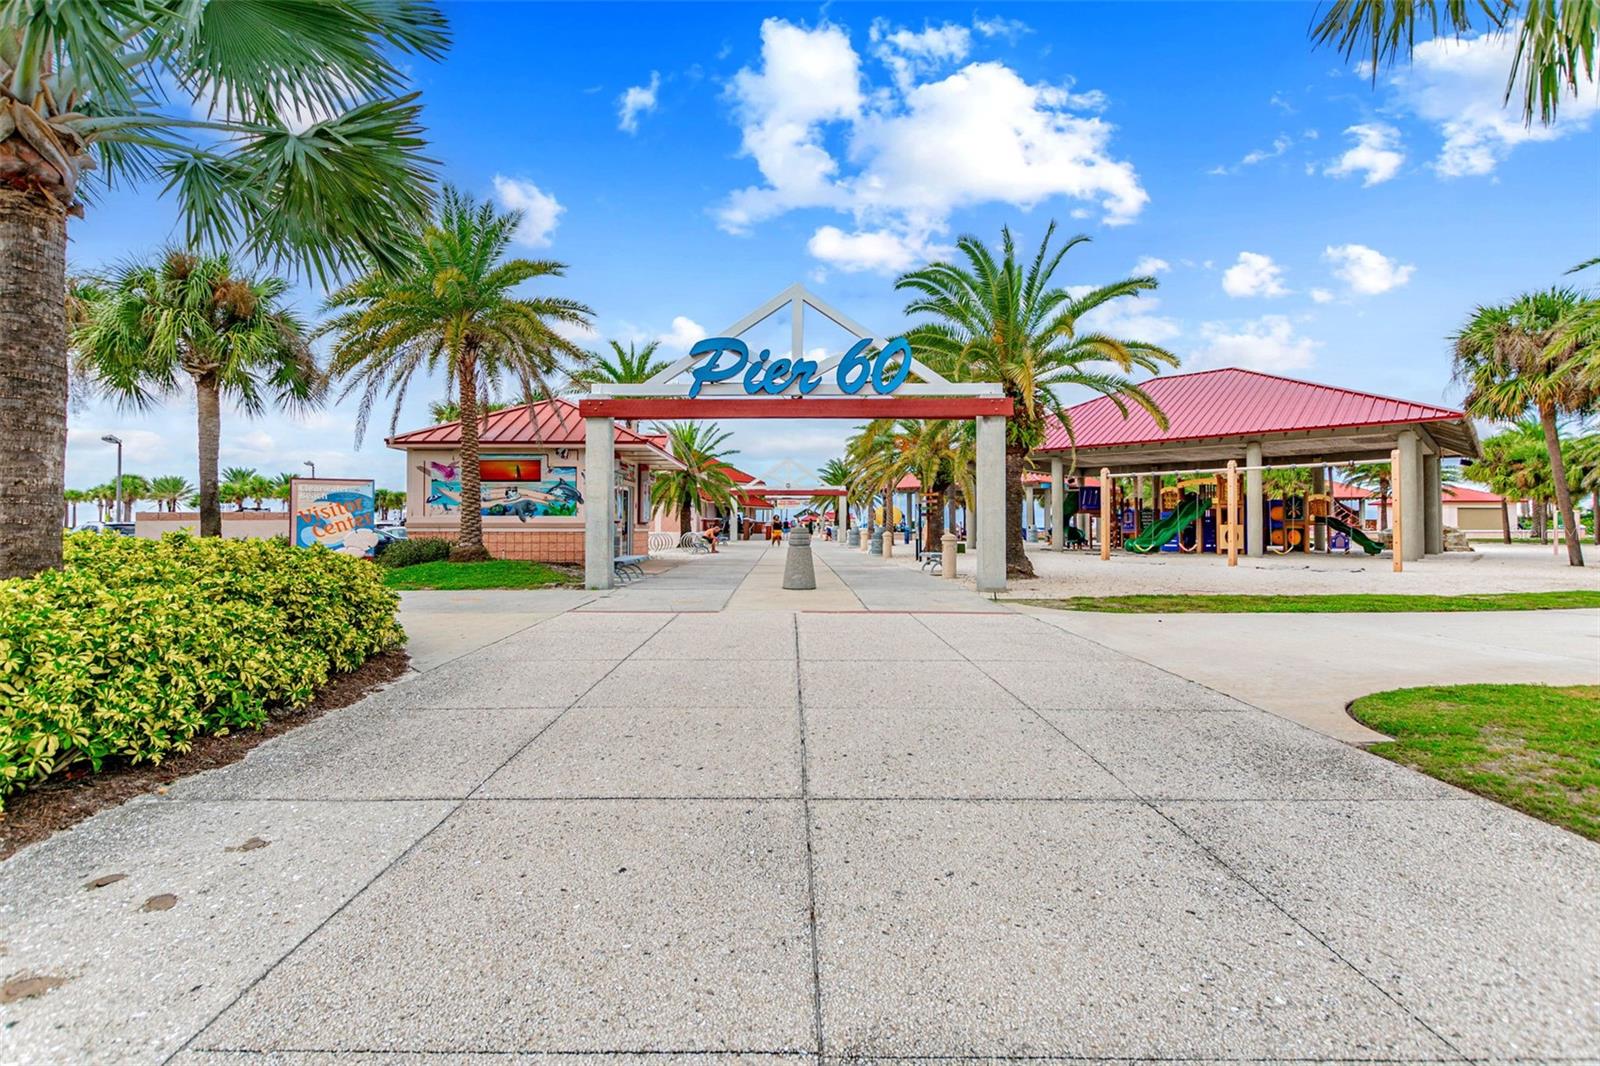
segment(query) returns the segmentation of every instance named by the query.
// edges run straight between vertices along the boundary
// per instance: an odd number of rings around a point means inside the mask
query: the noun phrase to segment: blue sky
[[[717,331],[797,279],[862,322],[891,333],[906,324],[892,279],[972,232],[993,242],[1007,223],[1030,249],[1050,222],[1094,238],[1065,259],[1057,280],[1081,286],[1154,271],[1161,288],[1096,325],[1173,348],[1187,369],[1239,364],[1424,401],[1450,400],[1448,335],[1477,304],[1565,281],[1561,271],[1600,250],[1600,97],[1568,101],[1555,127],[1526,129],[1500,102],[1508,45],[1496,38],[1424,44],[1414,64],[1369,77],[1307,41],[1313,4],[1110,3],[1106,4],[448,4],[455,42],[445,62],[412,67],[443,179],[528,212],[520,253],[564,261],[569,274],[548,287],[597,309],[596,332],[582,341],[662,339],[667,352]],[[299,419],[224,412],[223,464],[298,471],[308,458],[327,476],[371,476],[398,487],[404,462],[381,444],[386,417],[356,450],[349,402]],[[126,439],[128,471],[195,475],[193,402],[183,396],[146,415],[94,403],[72,415],[67,483],[86,486],[110,477],[113,456],[98,436],[112,430]],[[150,185],[106,193],[71,230],[71,266],[86,271],[177,238],[174,207]],[[846,423],[735,422],[740,465],[757,473],[786,457],[812,467],[839,451]],[[414,387],[399,427],[422,426],[437,385]],[[301,284],[296,306],[315,319],[322,292]]]

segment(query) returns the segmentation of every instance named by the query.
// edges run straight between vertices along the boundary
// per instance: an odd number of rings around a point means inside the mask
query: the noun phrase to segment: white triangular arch
[[[805,311],[810,308],[857,338],[871,341],[879,349],[894,339],[894,335],[872,331],[805,288],[803,284],[796,282],[754,309],[716,336],[740,337],[786,307],[791,309],[791,355],[805,353],[804,335]],[[593,395],[619,397],[682,396],[687,394],[689,382],[677,380],[704,358],[685,355],[643,383],[599,384],[592,387]],[[998,383],[953,383],[913,356],[911,363],[912,372],[921,380],[903,385],[895,394],[932,396],[997,396],[1003,393]],[[698,393],[702,396],[745,396],[743,389],[738,383],[726,382],[706,385]],[[830,371],[837,367],[845,352],[829,353],[818,366],[819,371]],[[834,384],[823,384],[810,395],[817,397],[836,397],[844,394]]]

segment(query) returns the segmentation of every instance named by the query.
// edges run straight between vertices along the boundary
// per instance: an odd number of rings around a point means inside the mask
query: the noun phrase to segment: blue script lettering
[[[692,370],[692,383],[688,392],[690,399],[698,396],[704,386],[739,379],[746,395],[779,395],[792,387],[802,395],[809,395],[821,385],[818,363],[808,358],[772,358],[769,350],[764,349],[752,361],[747,344],[737,338],[719,337],[700,340],[690,350],[691,357],[711,356]],[[896,338],[875,354],[870,353],[871,339],[858,340],[848,351],[838,365],[835,375],[837,386],[843,394],[852,395],[860,392],[870,383],[874,392],[886,395],[896,391],[907,379],[911,369],[911,350],[905,338]]]

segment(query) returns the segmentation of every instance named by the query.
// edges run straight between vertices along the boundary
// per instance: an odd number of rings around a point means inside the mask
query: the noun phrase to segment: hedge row
[[[347,671],[405,639],[395,617],[399,598],[385,587],[378,569],[364,560],[262,540],[221,540],[173,534],[159,541],[85,532],[67,537],[63,570],[0,583],[0,804],[4,795],[76,763],[87,762],[97,771],[108,758],[157,763],[170,752],[186,751],[194,734],[261,726],[270,708],[304,706],[332,673]]]

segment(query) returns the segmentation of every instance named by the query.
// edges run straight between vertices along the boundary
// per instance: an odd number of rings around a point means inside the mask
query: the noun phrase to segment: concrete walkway
[[[1597,1059],[1600,1045],[1600,847],[1432,781],[1039,619],[937,589],[937,612],[884,609],[910,591],[840,549],[821,557],[867,611],[738,610],[741,586],[763,567],[756,552],[678,569],[608,595],[490,597],[473,647],[474,598],[406,599],[406,621],[435,631],[423,672],[256,749],[247,759],[108,812],[0,864],[0,976],[59,979],[46,995],[0,1003],[0,1062],[222,1064],[884,1061],[895,1057],[1419,1061]],[[734,609],[677,611],[663,603],[720,599]]]

